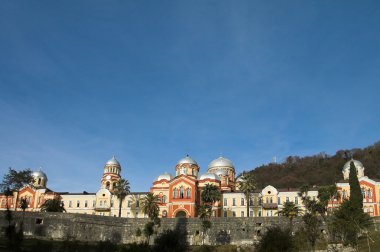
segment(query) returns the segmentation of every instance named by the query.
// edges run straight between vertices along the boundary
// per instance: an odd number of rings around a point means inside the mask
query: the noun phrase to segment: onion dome
[[[163,179],[170,181],[172,179],[172,175],[168,173],[165,172],[165,173],[158,176],[156,180],[156,181],[165,180]]]
[[[106,165],[115,165],[120,166],[120,163],[119,162],[115,157],[114,155],[110,160],[107,161]]]
[[[185,155],[187,156],[181,159],[177,162],[177,166],[179,164],[191,164],[198,165],[196,161],[192,159],[189,155]]]
[[[204,173],[206,174],[202,174],[199,179],[199,180],[203,180],[208,179],[216,180],[220,181],[220,179],[216,174],[208,173]]]
[[[218,158],[214,160],[208,165],[208,169],[222,167],[229,167],[234,169],[234,165],[233,165],[232,161],[231,161],[228,159],[221,156],[221,157]]]
[[[47,177],[45,173],[40,169],[37,171],[32,172],[32,175],[35,180],[41,179],[40,178],[45,180],[46,181],[47,181]]]

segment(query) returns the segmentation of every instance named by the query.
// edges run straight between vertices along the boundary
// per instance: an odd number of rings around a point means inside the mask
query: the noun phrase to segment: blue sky
[[[290,155],[312,155],[323,151],[333,155],[337,150],[366,146],[380,140],[379,96],[380,90],[380,5],[378,1],[60,1],[0,1],[0,176],[11,166],[17,169],[30,168],[34,170],[41,166],[48,176],[48,186],[55,191],[79,192],[84,190],[95,192],[99,187],[104,163],[115,154],[122,165],[122,175],[129,180],[133,191],[147,191],[156,177],[163,172],[174,172],[174,166],[179,159],[188,154],[198,161],[202,172],[206,172],[208,163],[222,154],[234,162],[237,173],[270,162],[274,155],[279,161]]]

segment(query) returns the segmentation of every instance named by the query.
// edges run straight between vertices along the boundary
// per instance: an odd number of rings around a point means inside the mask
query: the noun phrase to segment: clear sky
[[[18,169],[29,168],[36,170],[41,166],[48,176],[48,187],[57,191],[80,192],[84,190],[94,192],[99,189],[104,163],[115,154],[122,166],[122,175],[130,181],[132,191],[147,191],[156,177],[163,172],[174,173],[174,166],[179,159],[188,154],[199,163],[202,173],[206,172],[208,163],[222,154],[234,162],[237,173],[270,162],[274,155],[280,161],[290,155],[312,155],[323,151],[332,155],[338,150],[370,145],[380,139],[380,1],[306,1],[162,1],[15,1],[5,0],[0,2],[0,177],[11,167]]]

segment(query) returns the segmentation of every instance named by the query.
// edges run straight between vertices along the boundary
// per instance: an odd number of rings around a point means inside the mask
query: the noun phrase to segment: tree
[[[356,166],[355,168],[354,162],[351,162],[350,165],[349,181],[350,189],[350,201],[352,205],[353,208],[363,209],[363,194],[362,196],[360,185],[358,180]]]
[[[331,185],[327,186],[324,186],[319,188],[318,191],[318,197],[319,201],[322,205],[324,208],[325,214],[327,211],[327,209],[329,201],[332,201],[333,203],[334,198],[338,197],[339,196],[336,185]]]
[[[283,205],[285,206],[277,213],[279,214],[283,216],[284,216],[289,219],[289,227],[290,231],[292,231],[293,223],[292,224],[294,217],[298,216],[301,212],[301,209],[292,202],[287,202]]]
[[[141,204],[142,209],[145,215],[146,214],[152,220],[156,219],[158,217],[159,213],[159,209],[158,204],[159,200],[158,196],[153,194],[154,193],[148,193],[144,198]]]
[[[146,223],[144,227],[143,232],[145,236],[147,239],[147,244],[149,244],[150,238],[153,235],[154,231],[154,222],[150,221]]]
[[[129,181],[125,179],[120,179],[116,185],[116,186],[114,189],[114,193],[119,200],[119,217],[121,217],[121,213],[122,203],[125,198],[130,192],[130,188]]]
[[[216,202],[220,200],[221,194],[218,187],[214,185],[209,184],[205,184],[207,185],[203,188],[201,195],[201,200],[206,204],[211,205]]]
[[[23,212],[22,219],[22,223],[24,220],[25,212],[28,206],[28,202],[26,198],[22,198],[20,201],[20,208],[21,208]]]
[[[319,228],[322,223],[321,219],[314,213],[310,212],[308,212],[302,217],[304,224],[304,228],[301,230],[305,233],[306,237],[310,244],[314,252],[314,250],[316,242],[320,235],[320,228]]]
[[[64,204],[61,200],[60,197],[56,197],[53,199],[49,199],[45,201],[41,207],[41,212],[66,212],[65,207],[64,209]]]
[[[206,234],[207,230],[211,228],[212,224],[210,220],[208,219],[211,217],[212,213],[212,205],[201,203],[203,204],[199,206],[198,211],[198,217],[202,220],[201,224],[202,230],[202,244],[204,244],[205,232]]]
[[[247,217],[249,217],[249,210],[251,198],[251,196],[254,191],[257,187],[257,184],[254,176],[253,173],[249,172],[244,172],[239,176],[240,178],[240,192],[241,190],[244,194],[246,201]]]
[[[289,229],[282,230],[281,228],[277,226],[272,226],[274,227],[269,227],[258,244],[256,246],[256,250],[254,251],[261,252],[279,252],[277,251],[286,252],[290,252],[295,250],[296,248],[293,238]]]
[[[10,191],[18,193],[16,195],[15,207],[16,205],[15,211],[17,211],[18,200],[19,194],[19,190],[26,185],[32,185],[34,181],[31,170],[30,169],[20,170],[22,171],[17,171],[9,167],[8,173],[4,175],[1,187],[4,192],[9,189]]]

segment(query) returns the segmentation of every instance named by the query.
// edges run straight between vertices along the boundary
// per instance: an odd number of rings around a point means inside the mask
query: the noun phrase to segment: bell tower
[[[103,188],[107,189],[111,192],[113,192],[114,188],[115,188],[117,183],[120,179],[121,169],[120,163],[116,159],[114,155],[110,160],[108,160],[104,167],[104,170],[103,175],[101,181],[101,188]]]

